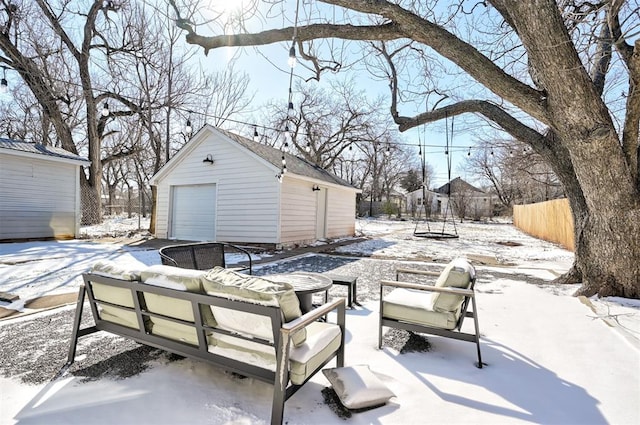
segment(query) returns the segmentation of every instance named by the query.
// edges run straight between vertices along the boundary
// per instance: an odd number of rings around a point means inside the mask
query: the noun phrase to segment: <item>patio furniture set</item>
[[[229,244],[215,243],[200,243],[163,248],[160,252],[163,263],[135,271],[107,261],[96,262],[90,272],[83,275],[84,283],[79,292],[67,365],[74,363],[78,338],[100,331],[105,331],[132,339],[140,343],[210,363],[225,370],[271,383],[274,387],[271,415],[271,424],[282,424],[285,401],[335,358],[337,371],[344,367],[345,345],[345,298],[328,301],[328,292],[333,284],[347,285],[349,290],[349,305],[356,303],[356,277],[300,272],[259,277],[253,275],[250,254],[243,249]],[[382,327],[390,327],[443,336],[477,343],[478,367],[482,367],[474,290],[475,270],[466,260],[458,259],[447,265],[433,286],[399,281],[402,274],[423,278],[434,273],[398,268],[397,281],[381,281],[380,294],[379,347],[382,348]],[[243,273],[225,268],[224,250],[244,253],[249,257]],[[95,323],[88,328],[79,328],[86,297]],[[461,330],[464,317],[473,317],[474,333],[466,333]],[[317,307],[311,304],[313,293],[324,293],[323,303]]]

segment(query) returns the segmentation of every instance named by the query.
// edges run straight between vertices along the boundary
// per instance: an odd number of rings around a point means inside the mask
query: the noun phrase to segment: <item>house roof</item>
[[[42,144],[25,142],[4,138],[0,138],[0,149],[4,149],[30,154],[42,155],[54,158],[74,160],[74,161],[89,162],[87,159],[60,148],[48,146]]]
[[[463,180],[459,177],[457,177],[448,183],[434,190],[437,193],[446,194],[460,192],[468,192],[468,191],[485,193],[481,189],[477,188]]]
[[[299,175],[334,184],[355,188],[345,180],[314,164],[304,159],[285,152],[287,171],[293,174]],[[276,167],[280,168],[282,164],[282,151],[273,147],[259,143],[253,141],[244,137],[228,131],[217,128],[216,129],[234,141],[240,144]]]

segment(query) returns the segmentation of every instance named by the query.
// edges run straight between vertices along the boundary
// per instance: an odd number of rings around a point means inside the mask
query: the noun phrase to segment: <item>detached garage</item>
[[[282,151],[250,140],[230,132],[206,125],[150,180],[157,190],[155,235],[159,238],[199,241],[218,241],[238,243],[270,244],[278,247],[311,242],[320,239],[352,236],[355,232],[355,203],[358,190],[336,176],[302,159],[286,153],[287,172],[281,178]]]
[[[78,236],[81,215],[80,186],[80,167],[90,162],[63,149],[7,139],[0,139],[0,240],[42,239],[47,238],[70,239]]]

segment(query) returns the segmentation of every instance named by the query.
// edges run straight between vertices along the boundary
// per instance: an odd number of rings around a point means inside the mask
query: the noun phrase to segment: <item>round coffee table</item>
[[[302,313],[305,314],[313,308],[312,297],[314,293],[326,291],[332,286],[332,279],[319,273],[303,272],[293,272],[289,273],[274,274],[262,276],[262,278],[276,282],[283,283],[288,283],[292,285],[299,300]]]

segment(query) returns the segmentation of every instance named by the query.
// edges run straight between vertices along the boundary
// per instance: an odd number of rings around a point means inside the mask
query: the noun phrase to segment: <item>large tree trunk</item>
[[[541,7],[532,3],[505,0],[504,4],[509,8],[509,15],[525,45],[531,62],[539,72],[540,81],[547,95],[547,109],[555,139],[551,148],[556,158],[548,158],[565,184],[575,220],[576,248],[576,266],[583,278],[583,287],[579,293],[587,295],[615,295],[640,299],[640,261],[640,245],[637,240],[640,233],[640,197],[633,173],[625,160],[616,131],[606,106],[580,60],[572,44],[566,42],[570,39],[555,6]]]

